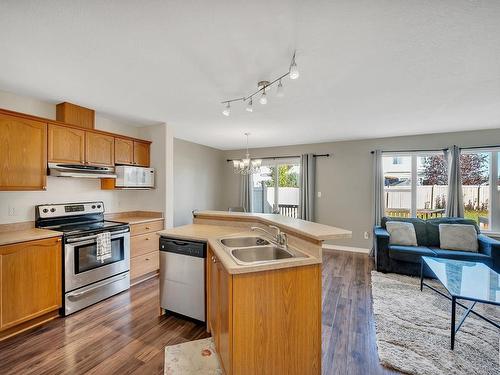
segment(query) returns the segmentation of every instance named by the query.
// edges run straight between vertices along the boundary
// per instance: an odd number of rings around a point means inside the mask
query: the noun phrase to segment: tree
[[[298,182],[299,178],[297,171],[292,170],[293,166],[291,165],[278,165],[278,171],[279,187],[294,187],[299,188]],[[266,187],[275,187],[275,167],[270,167],[270,177],[272,178],[266,181]]]
[[[461,168],[462,182],[463,185],[481,185],[487,183],[489,180],[488,154],[484,153],[475,153],[473,154],[462,154],[460,157]]]
[[[488,182],[488,154],[482,153],[475,153],[473,154],[463,154],[460,156],[462,183],[464,185],[481,185]],[[433,155],[431,156],[425,157],[423,165],[423,177],[424,185],[444,185],[448,184],[447,177],[447,164],[443,156],[444,155]]]
[[[448,185],[447,168],[447,164],[444,159],[444,155],[434,155],[425,157],[423,165],[423,185]]]

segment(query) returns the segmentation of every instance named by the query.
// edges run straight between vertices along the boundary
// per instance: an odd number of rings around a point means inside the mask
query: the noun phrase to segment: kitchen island
[[[194,212],[193,224],[157,232],[165,237],[206,242],[208,246],[206,263],[207,329],[212,334],[222,366],[226,374],[321,374],[321,281],[322,241],[350,237],[352,232],[346,230],[278,215],[246,213],[231,213],[219,211]],[[260,262],[239,262],[221,240],[226,239],[258,237],[274,242],[272,237],[259,230],[250,231],[250,227],[259,227],[268,231],[275,231],[269,225],[276,226],[286,235],[289,249],[299,256]]]

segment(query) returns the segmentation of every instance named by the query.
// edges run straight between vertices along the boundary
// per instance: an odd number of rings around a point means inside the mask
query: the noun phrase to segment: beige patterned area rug
[[[408,374],[431,374],[446,375],[450,374],[487,375],[500,375],[500,333],[498,329],[471,314],[467,318],[457,334],[454,351],[450,350],[450,332],[451,302],[433,291],[425,287],[423,292],[420,291],[418,278],[372,271],[372,291],[376,330],[378,352],[381,364]],[[482,305],[478,303],[474,310],[500,322],[500,307]],[[464,309],[457,307],[457,322],[459,322]],[[430,281],[434,286],[439,287],[438,281]]]
[[[220,367],[213,340],[211,337],[206,339],[198,340],[165,347],[165,354],[164,375],[197,375],[201,374],[212,375],[224,374]]]

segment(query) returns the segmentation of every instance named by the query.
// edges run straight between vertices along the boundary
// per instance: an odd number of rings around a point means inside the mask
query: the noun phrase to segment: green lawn
[[[475,222],[479,223],[478,219],[479,217],[483,217],[488,218],[488,211],[484,210],[466,210],[465,213],[465,218],[474,220]]]

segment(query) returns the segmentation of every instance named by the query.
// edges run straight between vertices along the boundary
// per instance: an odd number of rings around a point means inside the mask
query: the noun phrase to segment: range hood
[[[114,167],[95,166],[89,165],[68,164],[60,163],[48,163],[49,174],[50,176],[63,177],[91,178],[117,178]]]

